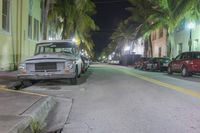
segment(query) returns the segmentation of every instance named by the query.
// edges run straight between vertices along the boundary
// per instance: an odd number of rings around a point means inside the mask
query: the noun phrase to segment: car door
[[[188,60],[189,58],[188,53],[183,53],[180,59],[177,63],[177,71],[181,71],[183,64],[185,64]]]
[[[174,71],[178,71],[180,62],[181,62],[181,59],[184,53],[183,53],[179,55],[172,61],[171,67],[172,65],[172,70]]]

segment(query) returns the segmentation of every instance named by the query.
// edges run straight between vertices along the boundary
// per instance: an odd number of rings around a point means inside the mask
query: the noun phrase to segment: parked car
[[[169,63],[168,70],[168,74],[172,74],[174,72],[181,72],[182,76],[186,77],[187,76],[192,76],[192,74],[197,73],[199,73],[200,71],[200,51],[198,52],[186,52],[182,53],[179,55]]]
[[[90,62],[88,58],[82,55],[81,54],[82,64],[82,68],[81,66],[82,70],[81,68],[83,74],[84,73],[85,73],[89,67]]]
[[[162,71],[167,71],[168,66],[171,60],[169,59],[171,58],[165,57],[156,57],[154,58],[153,58],[152,62],[152,66],[151,70],[155,71],[159,71],[164,72]]]
[[[152,62],[152,58],[146,58],[146,60],[141,63],[140,69],[143,70],[150,70],[151,68]]]
[[[142,57],[137,61],[136,62],[134,66],[136,69],[143,69],[145,65],[144,63],[150,58]]]
[[[76,44],[69,40],[62,40],[60,41],[46,41],[37,43],[36,46],[35,55],[32,57],[26,60],[22,63],[19,65],[18,74],[18,78],[22,80],[27,80],[32,81],[36,80],[55,79],[70,79],[72,85],[73,84],[77,84],[77,78],[80,76],[81,72],[81,63],[82,63],[80,55],[79,50]]]
[[[143,69],[146,70],[152,70],[154,61],[154,58],[148,58],[150,59],[146,59],[148,60],[144,62]]]

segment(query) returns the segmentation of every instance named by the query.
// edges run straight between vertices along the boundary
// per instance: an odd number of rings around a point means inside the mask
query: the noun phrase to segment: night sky
[[[109,38],[114,30],[116,28],[120,21],[125,19],[130,15],[125,9],[125,8],[130,6],[130,5],[127,0],[94,0],[96,7],[97,12],[95,16],[94,15],[94,19],[99,27],[100,27],[100,31],[94,33],[93,36],[94,41],[95,45],[95,52],[97,55],[108,45],[110,41]]]

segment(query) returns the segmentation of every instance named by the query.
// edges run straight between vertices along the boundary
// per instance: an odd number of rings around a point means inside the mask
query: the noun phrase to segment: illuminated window
[[[3,0],[2,3],[2,29],[8,32],[10,31],[10,0]]]

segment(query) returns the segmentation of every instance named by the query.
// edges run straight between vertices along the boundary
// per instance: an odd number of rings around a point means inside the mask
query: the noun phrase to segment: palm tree
[[[145,23],[149,22],[153,22],[150,25],[150,31],[156,29],[165,27],[163,28],[167,29],[167,31],[168,45],[167,43],[168,51],[168,56],[172,57],[175,55],[172,55],[172,50],[176,48],[171,49],[174,45],[175,47],[174,35],[174,31],[175,29],[182,20],[186,18],[194,6],[196,1],[197,0],[176,0],[178,1],[170,0],[153,0],[155,1],[150,1],[156,6],[151,7],[153,12],[150,13],[152,14],[149,14],[147,19],[146,19]],[[141,28],[143,28],[142,26]]]
[[[42,39],[45,40],[47,39],[47,33],[48,19],[48,14],[50,5],[50,1],[48,0],[43,0],[41,1],[42,5]]]
[[[153,52],[151,38],[151,32],[155,30],[158,27],[154,27],[154,29],[151,25],[151,21],[147,21],[148,17],[155,12],[153,7],[157,6],[152,2],[149,0],[129,0],[132,6],[125,9],[128,10],[131,14],[132,15],[125,20],[127,24],[128,25],[132,25],[134,24],[136,28],[135,28],[131,31],[134,32],[136,34],[135,39],[142,37],[144,38],[145,42],[145,56],[147,56],[147,53],[149,50],[151,58],[153,56]]]
[[[61,30],[61,35],[63,40],[64,39],[75,37],[79,40],[80,40],[80,44],[82,44],[82,47],[86,48],[87,50],[91,52],[91,49],[92,51],[94,45],[91,36],[91,32],[95,30],[98,30],[98,26],[97,26],[92,18],[92,16],[96,13],[95,8],[95,4],[91,1],[93,0],[55,0],[55,3],[50,11],[50,13],[49,17],[51,20],[56,18],[57,19],[57,23],[55,24],[57,28],[55,29]]]

